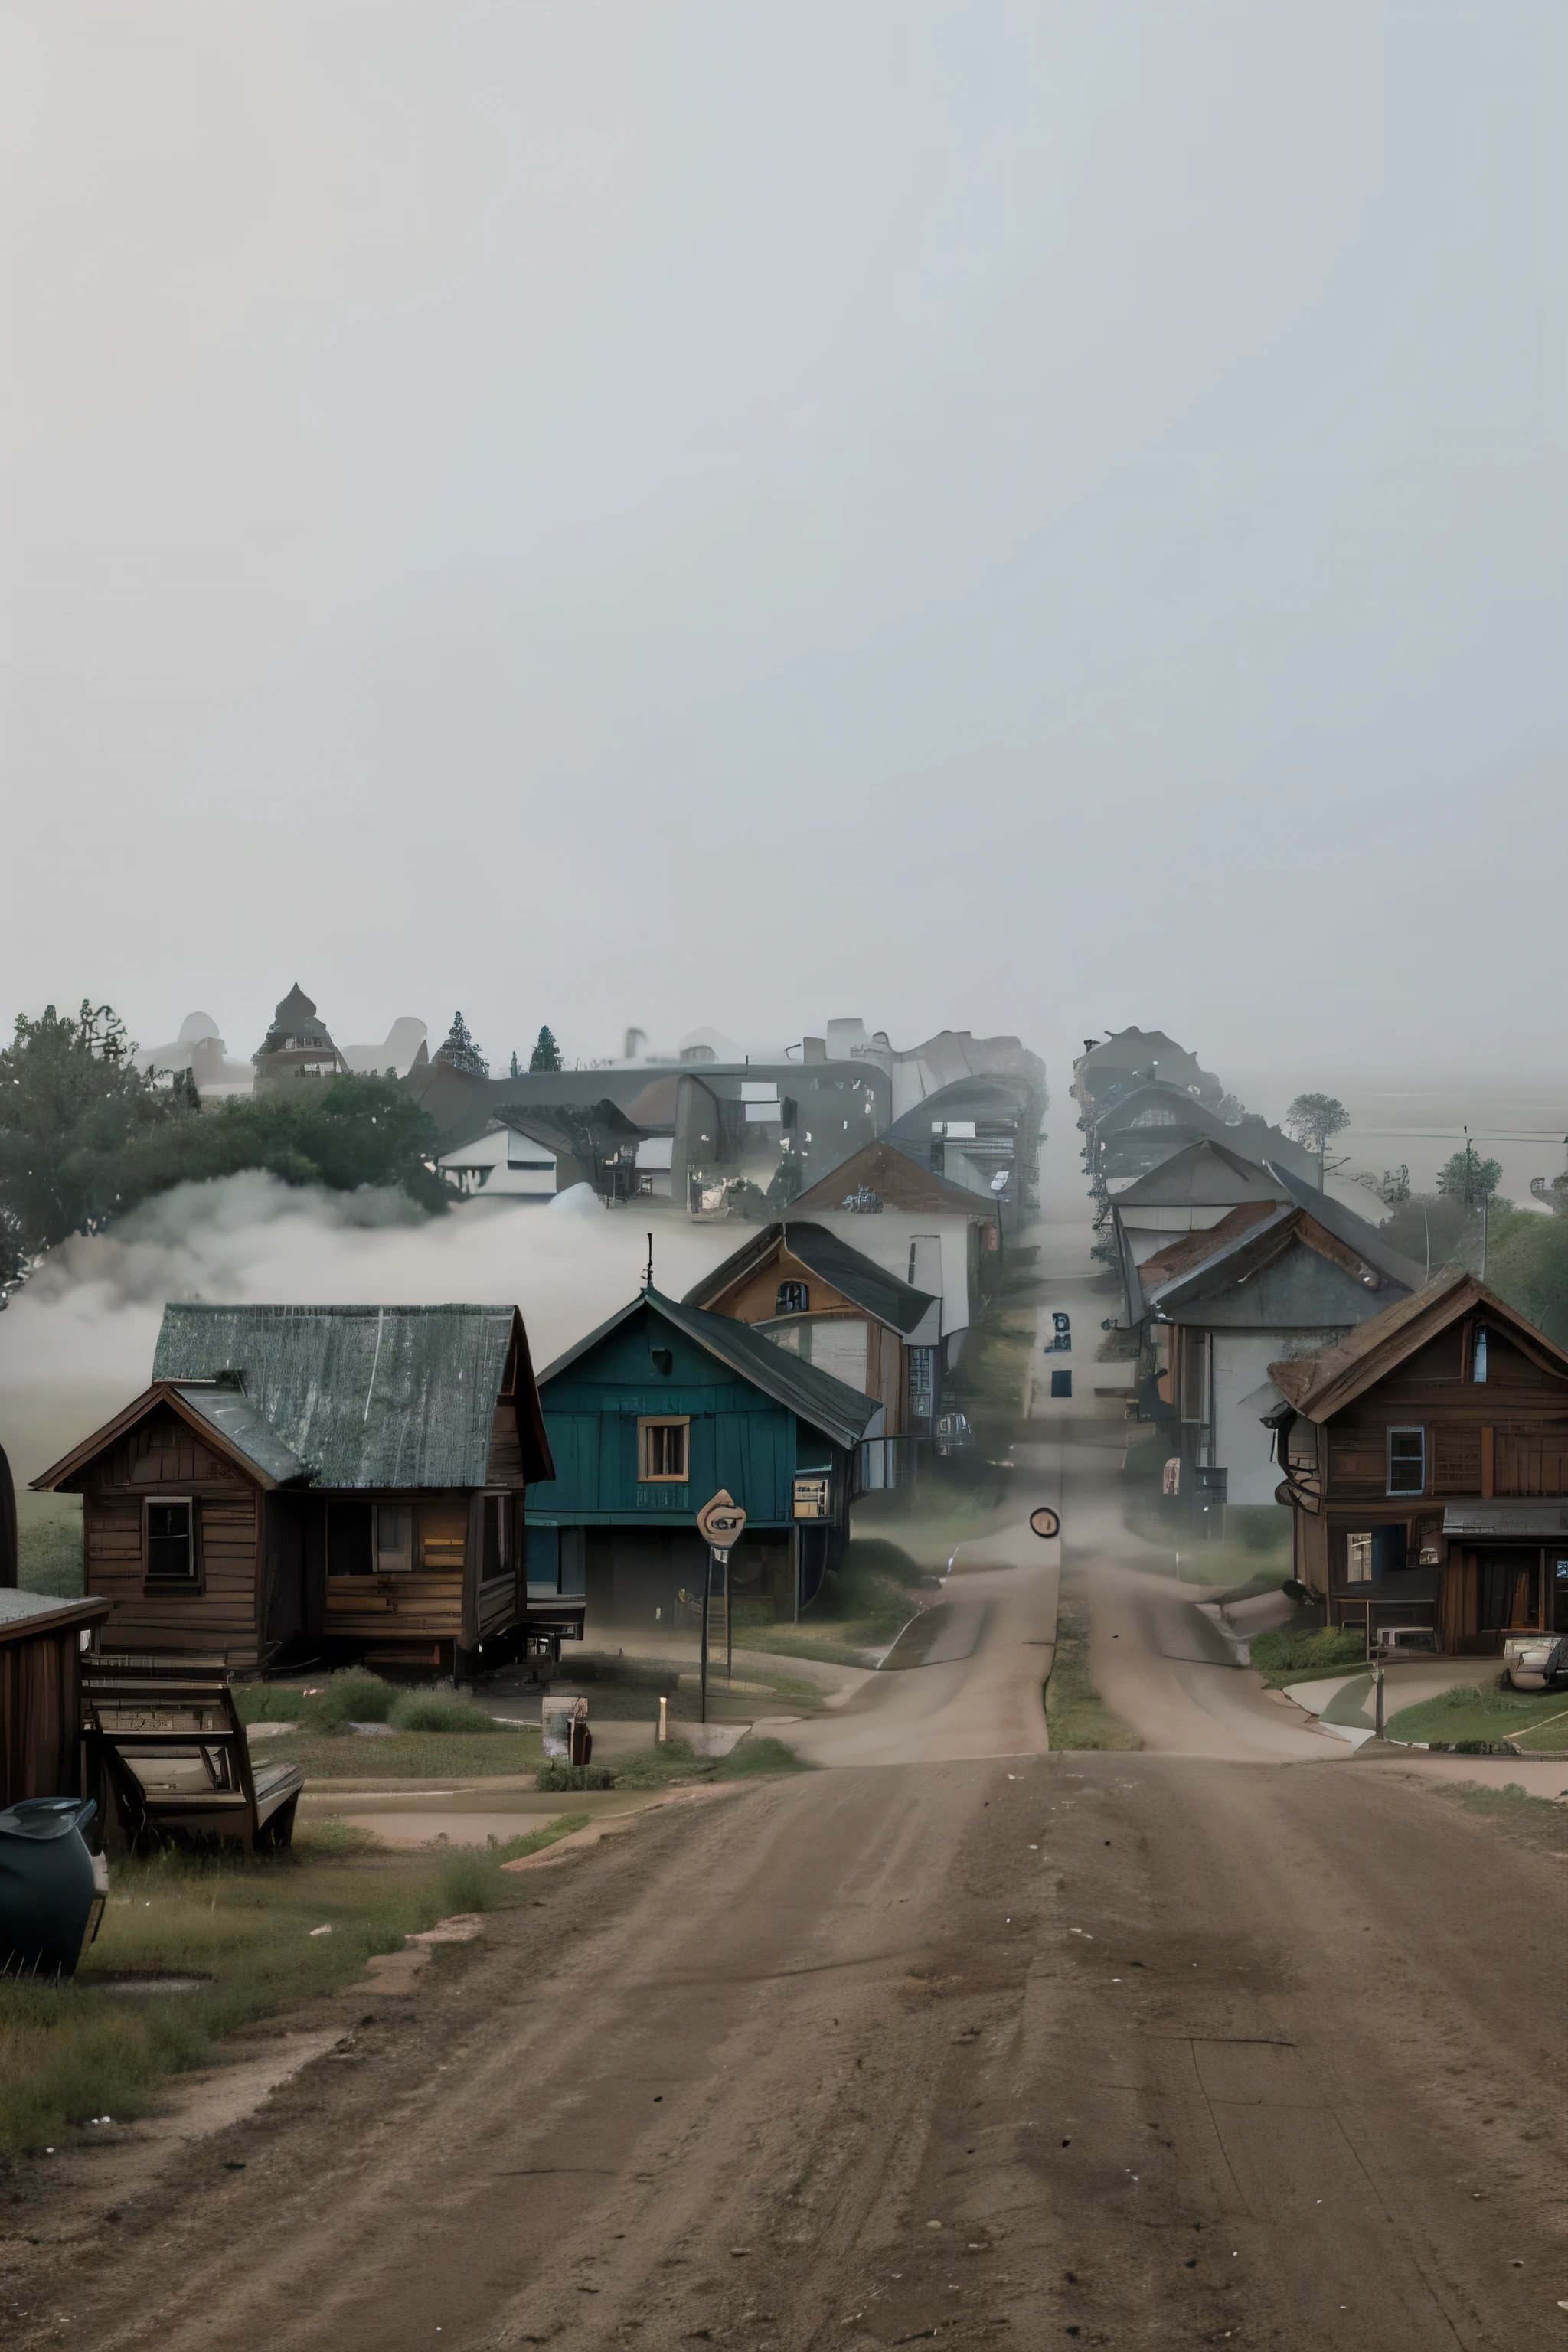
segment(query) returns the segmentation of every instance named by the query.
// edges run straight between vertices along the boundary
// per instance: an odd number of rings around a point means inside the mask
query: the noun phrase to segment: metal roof
[[[1280,1197],[1284,1180],[1207,1135],[1179,1150],[1152,1170],[1131,1181],[1112,1197],[1116,1210],[1149,1206],[1222,1206]]]
[[[176,1383],[176,1394],[211,1428],[279,1486],[309,1477],[309,1466],[279,1437],[270,1423],[235,1384],[227,1382]]]
[[[107,1615],[110,1605],[109,1600],[85,1597],[67,1598],[0,1586],[0,1638],[91,1622]]]
[[[154,1359],[153,1381],[178,1384],[223,1381],[250,1415],[249,1438],[230,1431],[211,1390],[190,1391],[187,1402],[254,1459],[255,1421],[263,1423],[268,1442],[309,1468],[317,1485],[331,1488],[477,1487],[485,1484],[493,1416],[518,1316],[512,1306],[258,1306],[174,1304],[166,1307]],[[530,1465],[526,1343],[519,1349],[519,1421],[528,1475],[550,1475]]]
[[[655,1313],[772,1399],[844,1447],[857,1444],[879,1407],[878,1402],[781,1348],[740,1321],[670,1299],[650,1287],[588,1334],[542,1371],[539,1383],[542,1392],[641,1308]]]
[[[832,1232],[809,1221],[785,1220],[766,1226],[685,1295],[687,1304],[703,1307],[762,1265],[781,1247],[878,1320],[906,1335],[918,1328],[936,1300],[884,1269]]]

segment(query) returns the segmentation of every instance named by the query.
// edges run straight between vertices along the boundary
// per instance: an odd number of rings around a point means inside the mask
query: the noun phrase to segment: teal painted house
[[[746,1534],[731,1553],[731,1583],[739,1613],[790,1619],[814,1592],[847,1540],[855,1449],[881,1411],[879,1402],[791,1354],[740,1322],[668,1299],[650,1287],[544,1370],[538,1385],[556,1476],[531,1486],[527,1501],[529,1597],[584,1597],[590,1640],[616,1629],[659,1637],[697,1625],[708,1550],[695,1529],[696,1512],[721,1487],[748,1512]]]

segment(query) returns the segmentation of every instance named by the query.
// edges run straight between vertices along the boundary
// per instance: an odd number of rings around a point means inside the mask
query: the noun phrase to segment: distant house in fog
[[[276,1007],[273,1023],[254,1059],[257,1088],[264,1088],[297,1076],[318,1077],[347,1074],[348,1065],[333,1041],[314,1003],[296,983]]]

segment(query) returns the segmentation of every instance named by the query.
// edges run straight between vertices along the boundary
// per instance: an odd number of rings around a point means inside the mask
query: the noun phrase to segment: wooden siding
[[[504,1398],[498,1403],[492,1421],[486,1478],[487,1487],[522,1490],[526,1482],[515,1407],[510,1400]]]
[[[374,1642],[447,1640],[460,1643],[463,1632],[463,1576],[460,1570],[428,1573],[418,1570],[329,1579],[326,1603],[326,1631],[329,1637],[362,1639]]]
[[[83,1490],[86,1591],[111,1601],[110,1614],[99,1636],[100,1646],[221,1652],[235,1666],[254,1667],[258,1656],[258,1597],[259,1492],[164,1406],[108,1449],[92,1468]],[[191,1496],[197,1506],[200,1573],[195,1590],[146,1588],[143,1538],[145,1497],[160,1494]]]
[[[90,1615],[79,1604],[61,1603],[72,1612],[68,1622],[29,1626],[26,1620],[7,1624],[0,1646],[0,1808],[7,1808],[29,1799],[81,1795],[80,1634]]]

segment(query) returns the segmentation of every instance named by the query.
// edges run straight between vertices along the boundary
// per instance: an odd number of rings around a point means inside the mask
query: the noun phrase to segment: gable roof
[[[858,1443],[878,1408],[878,1402],[786,1351],[745,1324],[668,1297],[649,1287],[555,1360],[539,1377],[542,1391],[639,1311],[646,1308],[684,1334],[731,1370],[846,1448]]]
[[[1275,1197],[1241,1202],[1215,1225],[1173,1237],[1168,1245],[1142,1261],[1137,1270],[1144,1294],[1152,1303],[1162,1291],[1184,1282],[1189,1276],[1228,1257],[1240,1244],[1266,1228],[1270,1230],[1291,1213],[1289,1206]]]
[[[1331,1235],[1362,1256],[1385,1277],[1413,1290],[1422,1287],[1426,1278],[1421,1267],[1392,1247],[1383,1237],[1378,1228],[1275,1160],[1263,1163],[1291,1200]]]
[[[807,1220],[784,1220],[766,1226],[685,1295],[686,1304],[704,1307],[784,1252],[879,1321],[906,1335],[917,1328],[936,1300],[879,1265],[832,1232]]]
[[[1310,1421],[1322,1421],[1336,1413],[1465,1316],[1483,1311],[1488,1323],[1504,1329],[1541,1368],[1568,1379],[1568,1354],[1474,1276],[1461,1271],[1447,1275],[1360,1325],[1334,1348],[1315,1356],[1289,1360],[1268,1366],[1269,1374],[1294,1409]]]
[[[1283,1178],[1207,1135],[1184,1148],[1111,1196],[1113,1208],[1237,1204],[1246,1202],[1278,1201],[1282,1197]]]
[[[516,1307],[234,1306],[180,1303],[165,1307],[149,1390],[33,1484],[41,1490],[58,1488],[156,1405],[164,1402],[220,1450],[247,1466],[264,1487],[301,1482],[335,1489],[480,1487],[486,1481],[494,1412],[515,1345],[513,1401],[525,1477],[534,1481],[553,1475],[521,1316]]]
[[[925,1167],[906,1151],[882,1139],[864,1146],[798,1197],[792,1206],[792,1215],[841,1209],[847,1198],[863,1188],[877,1193],[891,1206],[940,1213],[960,1213],[975,1222],[991,1223],[995,1209],[987,1197],[967,1191]]]
[[[1169,1111],[1172,1120],[1150,1120],[1152,1125],[1185,1125],[1214,1137],[1227,1132],[1225,1121],[1195,1095],[1163,1081],[1145,1081],[1130,1087],[1105,1108],[1097,1108],[1094,1123],[1102,1135],[1121,1134],[1152,1112]]]
[[[1180,1237],[1143,1263],[1138,1271],[1145,1297],[1166,1310],[1184,1296],[1200,1297],[1214,1286],[1216,1276],[1227,1284],[1251,1277],[1294,1241],[1302,1244],[1372,1292],[1392,1284],[1404,1295],[1421,1287],[1421,1271],[1382,1242],[1375,1230],[1333,1204],[1340,1232],[1318,1210],[1319,1194],[1307,1191],[1305,1206],[1291,1198],[1241,1203],[1215,1226]]]

